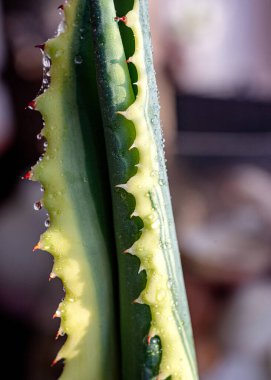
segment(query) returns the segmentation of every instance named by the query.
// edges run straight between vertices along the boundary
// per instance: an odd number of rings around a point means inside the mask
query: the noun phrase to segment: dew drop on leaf
[[[165,297],[166,294],[164,290],[160,290],[157,294],[156,299],[157,297],[157,301],[162,301]]]
[[[34,210],[38,211],[42,208],[42,204],[41,201],[36,201],[38,202],[35,202],[33,206]]]
[[[80,55],[76,55],[78,56],[75,56],[74,61],[75,64],[82,64],[83,60],[81,56]]]
[[[50,225],[50,219],[48,219],[50,218],[46,219],[44,223],[45,227],[47,227],[47,229]]]

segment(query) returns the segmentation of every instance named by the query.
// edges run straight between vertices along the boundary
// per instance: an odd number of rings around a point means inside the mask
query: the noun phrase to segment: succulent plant
[[[38,208],[42,205],[48,210],[47,228],[35,248],[50,252],[54,258],[54,265],[50,278],[58,277],[62,280],[66,293],[55,314],[61,321],[59,335],[67,334],[67,339],[54,361],[66,360],[61,380],[150,379],[194,380],[198,379],[190,320],[169,193],[159,115],[159,105],[152,56],[147,0],[71,0],[61,7],[64,17],[56,37],[39,46],[43,54],[44,77],[41,92],[29,106],[41,112],[44,124],[41,134],[46,139],[44,155],[25,177],[40,182],[45,191]]]

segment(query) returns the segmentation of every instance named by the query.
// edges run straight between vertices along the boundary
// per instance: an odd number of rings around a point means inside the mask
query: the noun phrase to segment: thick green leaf
[[[74,0],[65,6],[65,23],[58,37],[47,42],[45,48],[45,53],[51,59],[50,77],[51,83],[48,89],[37,98],[37,108],[42,114],[45,124],[42,133],[47,140],[48,146],[43,158],[33,169],[33,179],[39,180],[45,189],[42,202],[48,211],[50,218],[50,227],[41,237],[39,247],[52,253],[55,260],[52,277],[56,275],[62,279],[66,293],[64,301],[60,303],[56,316],[61,316],[60,334],[68,333],[67,340],[55,360],[65,359],[65,367],[61,379],[95,380],[100,379],[118,379],[118,343],[117,339],[118,329],[115,318],[118,309],[115,301],[113,277],[115,266],[113,258],[115,250],[112,234],[112,226],[111,205],[100,111],[97,92],[90,24],[90,11],[89,2],[85,0]],[[45,67],[49,64],[48,57],[45,61]]]

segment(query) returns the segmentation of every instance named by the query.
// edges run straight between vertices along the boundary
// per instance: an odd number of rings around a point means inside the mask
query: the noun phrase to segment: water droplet
[[[43,145],[45,149],[48,147],[48,142],[46,140]]]
[[[158,172],[157,170],[153,170],[151,173],[152,178],[153,177],[157,177],[159,173]]]
[[[42,205],[41,201],[36,201],[38,202],[35,202],[33,206],[34,210],[38,211],[42,209]]]
[[[154,114],[152,119],[151,120],[152,125],[153,124],[157,124],[159,122],[159,118],[157,114]]]
[[[61,57],[63,53],[62,49],[57,51],[56,50],[55,57],[57,58]]]
[[[40,189],[41,190],[39,191],[44,192],[44,188],[41,184]]]
[[[57,31],[57,36],[58,36],[65,31],[66,24],[64,20],[63,20],[59,23]]]
[[[160,224],[160,222],[158,218],[153,224],[152,222],[151,228],[154,229],[158,229]]]
[[[163,290],[162,290],[158,291],[158,292],[156,296],[157,301],[161,301],[165,298],[166,294],[167,293]]]
[[[160,186],[164,186],[165,184],[165,180],[161,179],[160,178],[158,182]]]
[[[151,215],[150,213],[147,217],[147,219],[150,223],[151,222],[155,220],[155,216],[153,212]]]
[[[47,69],[50,68],[51,63],[50,60],[50,59],[47,54],[43,53],[43,67]]]
[[[121,199],[125,200],[126,199],[126,195],[125,192],[121,192],[120,195]]]
[[[73,303],[74,302],[74,298],[69,298],[69,302]]]
[[[78,56],[75,56],[74,60],[75,64],[82,64],[83,60],[81,56],[80,55],[76,55]]]
[[[50,219],[48,219],[50,218],[46,219],[44,223],[45,227],[47,227],[47,229],[50,225]]]
[[[45,75],[43,78],[42,82],[44,90],[46,90],[47,89],[49,85],[49,81],[47,77],[46,78],[47,74],[46,72]]]
[[[162,249],[170,249],[171,247],[171,243],[168,241],[160,241],[160,245]]]

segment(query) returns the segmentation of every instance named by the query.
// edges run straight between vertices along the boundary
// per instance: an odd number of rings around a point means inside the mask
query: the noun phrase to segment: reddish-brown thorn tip
[[[36,102],[37,101],[33,100],[32,101],[31,100],[25,108],[26,109],[35,110],[36,106]]]
[[[151,341],[151,336],[148,336],[147,339],[147,344],[150,345]]]
[[[58,360],[56,359],[54,359],[51,364],[50,367],[53,367],[56,363],[57,365]]]
[[[40,50],[44,51],[45,47],[45,44],[39,44],[35,45],[35,48],[39,48]]]
[[[58,310],[53,314],[52,319],[59,318],[61,317],[61,312]]]
[[[114,19],[115,21],[119,22],[121,22],[119,21],[124,22],[125,25],[127,22],[127,17],[125,16],[120,17],[116,16]]]
[[[32,175],[31,171],[28,171],[25,175],[20,178],[23,180],[30,180],[32,176]]]
[[[61,334],[59,329],[55,337],[55,340],[59,340],[58,339]]]
[[[33,251],[33,252],[40,249],[41,247],[40,242],[39,242],[34,246]]]
[[[59,5],[57,9],[63,11],[64,9],[64,5],[62,4],[60,5]]]

